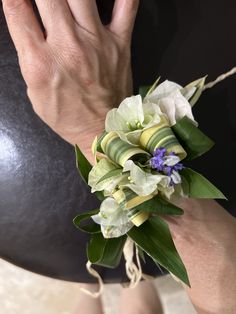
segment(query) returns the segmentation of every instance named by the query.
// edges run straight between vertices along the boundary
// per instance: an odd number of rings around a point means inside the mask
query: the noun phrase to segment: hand
[[[183,199],[178,205],[184,209],[184,215],[178,218],[166,218],[172,233],[177,249],[185,264],[190,278],[191,289],[187,288],[186,289],[199,314],[231,314],[235,313],[236,305],[236,243],[236,219],[227,212],[217,203],[211,200],[205,200]]]
[[[116,0],[110,25],[104,26],[100,20],[95,0],[35,0],[45,29],[45,34],[41,29],[29,0],[2,0],[4,10],[10,33],[18,53],[21,70],[27,86],[27,91],[35,112],[47,124],[64,139],[73,145],[77,143],[91,161],[90,149],[93,138],[104,130],[104,119],[107,111],[111,108],[118,105],[126,97],[132,94],[132,78],[130,60],[130,46],[132,31],[138,7],[138,0]]]

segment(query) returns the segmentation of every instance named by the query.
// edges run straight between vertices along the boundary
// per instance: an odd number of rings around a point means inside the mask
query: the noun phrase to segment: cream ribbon
[[[80,288],[80,291],[93,298],[98,298],[102,295],[104,288],[104,284],[102,279],[98,272],[94,269],[92,268],[92,264],[89,260],[86,265],[87,270],[89,274],[98,280],[99,288],[100,289],[96,292],[92,292],[87,289],[83,288]]]
[[[141,280],[143,275],[142,270],[140,259],[139,257],[137,245],[128,237],[125,244],[123,251],[124,256],[125,260],[126,274],[130,281],[129,286],[129,288],[135,288]],[[134,251],[136,256],[137,266],[134,262]]]
[[[223,74],[216,78],[217,79],[204,85],[202,89],[203,91],[207,89],[211,88],[220,82],[233,75],[236,73],[236,67],[233,67],[231,70]]]

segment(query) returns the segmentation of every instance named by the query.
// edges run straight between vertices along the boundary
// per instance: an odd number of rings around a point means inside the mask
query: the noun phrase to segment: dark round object
[[[85,269],[86,259],[85,249],[88,237],[73,226],[72,220],[79,212],[96,208],[98,202],[81,180],[75,166],[74,148],[63,140],[41,121],[34,112],[26,95],[25,86],[19,70],[16,53],[8,33],[2,10],[0,9],[0,181],[0,256],[17,265],[37,273],[60,279],[78,282],[92,282],[93,280]],[[234,34],[236,27],[235,11],[236,4],[234,0],[223,1],[171,0],[146,0],[141,2],[133,39],[133,67],[136,90],[137,86],[150,84],[160,75],[165,79],[173,80],[183,85],[209,73],[208,81],[236,65],[236,42]],[[204,174],[218,186],[230,200],[222,205],[235,215],[236,201],[233,180],[236,176],[234,161],[236,130],[236,97],[235,93],[236,77],[232,77],[210,90],[206,91],[194,109],[195,116],[201,127],[217,144],[211,152],[194,162],[192,166]],[[119,268],[112,270],[99,267],[99,271],[106,282],[120,282],[126,280],[123,262]],[[105,23],[109,21],[113,1],[97,1]],[[149,259],[143,267],[144,272],[157,276],[161,270]]]

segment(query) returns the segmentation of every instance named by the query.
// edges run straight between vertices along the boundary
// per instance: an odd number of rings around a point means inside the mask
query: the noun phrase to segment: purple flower
[[[162,147],[160,147],[154,151],[153,156],[150,160],[150,164],[152,168],[163,174],[168,176],[171,180],[170,182],[170,186],[172,186],[181,182],[181,178],[178,172],[182,170],[184,168],[183,164],[179,162],[179,159],[177,155],[173,152],[167,153],[167,149]]]
[[[169,166],[165,166],[167,167],[164,167],[164,171],[163,171],[166,175],[171,176],[173,168],[174,167]]]
[[[162,159],[165,155],[167,151],[166,148],[161,148],[163,147],[156,149],[153,154],[154,157],[162,157]]]
[[[176,172],[183,170],[184,167],[182,163],[177,163],[177,164],[173,166],[173,170],[178,171]]]

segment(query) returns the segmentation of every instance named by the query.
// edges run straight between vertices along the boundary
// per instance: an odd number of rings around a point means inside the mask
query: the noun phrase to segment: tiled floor
[[[78,284],[65,282],[48,278],[23,270],[0,259],[0,314],[72,314],[76,306],[77,297],[79,292]],[[169,275],[164,278],[160,278],[155,281],[157,289],[160,294],[164,309],[166,314],[196,314],[193,308],[181,286],[173,280]],[[120,290],[120,286],[116,285],[109,285],[106,289],[103,297],[105,308],[105,314],[120,314],[114,311],[116,307],[115,304],[119,295]],[[77,314],[94,314],[92,313],[83,313],[81,312]]]

